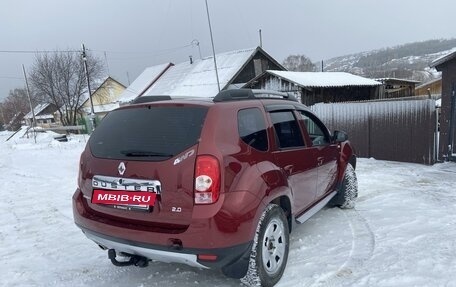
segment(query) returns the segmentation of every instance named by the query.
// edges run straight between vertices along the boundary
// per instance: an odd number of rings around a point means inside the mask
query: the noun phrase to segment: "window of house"
[[[280,148],[287,148],[300,147],[304,146],[302,134],[297,121],[294,116],[292,111],[281,111],[270,113],[271,119],[273,123],[276,136]]]
[[[258,108],[251,108],[238,111],[238,129],[239,135],[243,142],[256,149],[262,151],[268,151],[268,142],[267,138],[266,125],[263,116],[261,112]]]

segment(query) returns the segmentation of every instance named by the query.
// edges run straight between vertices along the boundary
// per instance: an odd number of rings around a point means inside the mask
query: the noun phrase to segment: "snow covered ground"
[[[291,235],[290,257],[283,277],[278,286],[456,286],[456,163],[437,164],[433,166],[380,161],[372,159],[360,159],[357,168],[359,183],[359,199],[355,210],[323,209],[303,225],[298,225]],[[57,142],[52,139],[52,134],[39,134],[35,145],[33,139],[14,137],[11,141],[5,142],[10,133],[0,131],[0,286],[224,286],[240,286],[240,281],[226,278],[217,271],[197,269],[177,264],[154,263],[143,269],[133,267],[119,268],[112,265],[107,258],[107,254],[87,239],[72,222],[71,196],[75,188],[79,156],[88,137],[72,136],[69,142]]]

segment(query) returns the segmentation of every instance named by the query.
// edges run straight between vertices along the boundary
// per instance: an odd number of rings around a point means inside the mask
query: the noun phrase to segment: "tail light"
[[[220,191],[220,166],[218,161],[215,157],[207,155],[198,156],[196,160],[195,176],[194,199],[195,204],[210,204],[215,203],[218,199]]]

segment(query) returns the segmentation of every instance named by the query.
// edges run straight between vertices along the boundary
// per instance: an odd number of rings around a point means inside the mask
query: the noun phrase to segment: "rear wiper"
[[[131,157],[172,157],[175,155],[165,153],[155,152],[139,150],[122,150],[124,151],[120,151],[120,153],[126,156]]]

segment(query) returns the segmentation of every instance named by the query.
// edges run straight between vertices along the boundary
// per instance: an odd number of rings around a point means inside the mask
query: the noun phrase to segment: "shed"
[[[392,98],[411,97],[415,96],[415,86],[421,82],[418,81],[405,79],[391,78],[379,78],[375,80],[383,84],[382,90],[380,90],[380,98],[386,98],[384,99]]]
[[[442,98],[440,118],[440,130],[439,153],[439,158],[444,158],[456,161],[456,97],[455,93],[456,87],[456,50],[435,60],[430,64],[431,68],[435,68],[442,73]]]
[[[266,72],[247,83],[244,87],[251,88],[275,90],[285,92],[294,92],[297,97],[306,105],[312,105],[316,103],[323,102],[327,103],[332,102],[336,102],[357,101],[374,99],[378,98],[380,82],[351,74],[343,72],[301,72],[281,71],[267,70]]]

